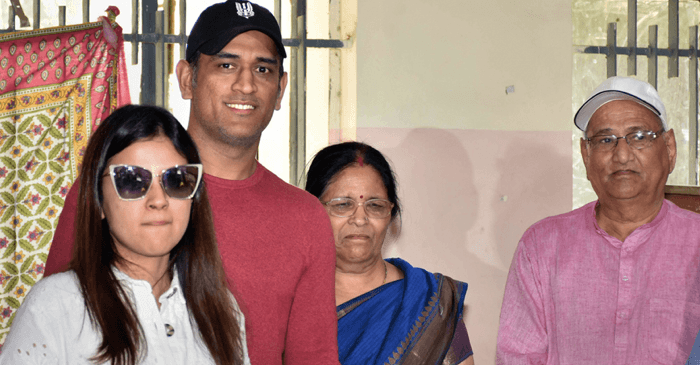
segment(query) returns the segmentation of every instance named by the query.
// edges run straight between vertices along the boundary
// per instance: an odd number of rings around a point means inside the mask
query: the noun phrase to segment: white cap
[[[633,78],[627,77],[614,76],[607,79],[597,87],[577,112],[574,118],[575,124],[580,130],[585,131],[588,123],[593,114],[602,106],[610,101],[619,100],[629,100],[637,102],[650,110],[660,117],[664,130],[668,130],[666,113],[665,108],[655,88],[648,83]]]

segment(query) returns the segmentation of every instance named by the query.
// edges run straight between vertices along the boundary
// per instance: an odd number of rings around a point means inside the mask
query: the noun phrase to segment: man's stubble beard
[[[221,125],[210,121],[199,121],[197,123],[202,132],[204,137],[217,144],[224,144],[230,147],[242,149],[247,149],[253,147],[258,143],[265,128],[269,125],[269,121],[263,125],[257,127],[258,129],[249,135],[241,136],[230,133],[227,129],[225,125]],[[192,113],[195,115],[202,115],[196,110],[196,106],[192,105],[193,108]]]
[[[225,127],[217,126],[213,128],[208,128],[208,134],[215,136],[217,140],[227,145],[235,148],[239,148],[246,149],[254,147],[260,140],[264,128],[263,128],[248,136],[240,136],[234,135],[228,132]]]

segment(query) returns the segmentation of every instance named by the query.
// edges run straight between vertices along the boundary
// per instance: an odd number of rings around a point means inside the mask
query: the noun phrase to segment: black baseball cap
[[[187,41],[186,60],[190,63],[197,51],[207,55],[214,55],[221,51],[233,38],[242,33],[253,30],[259,31],[270,37],[274,42],[281,58],[285,58],[286,54],[282,40],[280,28],[274,16],[265,8],[248,1],[227,0],[227,1],[210,6],[202,12],[193,27]]]

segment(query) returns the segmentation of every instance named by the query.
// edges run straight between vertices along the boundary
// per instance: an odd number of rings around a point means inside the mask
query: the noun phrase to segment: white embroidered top
[[[95,355],[101,341],[101,335],[90,322],[80,290],[78,279],[73,271],[52,275],[38,282],[31,290],[16,314],[10,331],[0,353],[0,364],[55,365],[72,365],[93,364],[89,359]],[[171,285],[159,298],[160,310],[152,293],[151,285],[147,281],[133,279],[114,268],[117,277],[134,303],[138,319],[143,329],[147,347],[146,355],[139,364],[145,365],[162,364],[215,364],[209,352],[191,324],[177,274],[174,269]],[[236,308],[240,325],[245,365],[250,365],[245,337],[244,317],[232,296]]]

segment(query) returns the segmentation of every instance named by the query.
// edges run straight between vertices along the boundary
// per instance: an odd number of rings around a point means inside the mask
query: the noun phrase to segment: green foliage
[[[35,281],[30,275],[26,274],[22,274],[21,276],[21,280],[22,282],[30,287],[34,285],[35,285],[36,282]]]
[[[21,248],[27,252],[31,252],[35,251],[35,249],[28,241],[24,239],[20,239],[19,244]],[[24,269],[23,271],[25,271]]]
[[[3,263],[2,264],[3,268],[7,271],[7,273],[14,276],[19,274],[19,270],[18,270],[17,266],[10,262],[5,262]]]
[[[41,161],[46,161],[47,159],[47,157],[45,153],[40,149],[36,149],[34,152],[35,156]]]
[[[7,139],[0,150],[0,154],[1,153],[7,152],[12,146],[14,146],[16,140],[16,136],[12,135]]]
[[[30,116],[24,120],[19,126],[17,130],[18,130],[18,133],[22,133],[26,131],[32,121],[33,117],[31,116]]]
[[[16,130],[14,124],[6,121],[7,122],[3,122],[2,125],[3,129],[9,134],[16,134]]]
[[[19,277],[18,276],[14,276],[6,283],[4,292],[2,293],[6,294],[9,293],[13,290],[14,290],[19,281]]]
[[[16,299],[13,297],[9,296],[4,298],[6,302],[10,307],[14,309],[18,309],[20,305],[20,302]],[[11,323],[7,325],[9,327]]]
[[[20,269],[20,270],[22,273],[26,273],[29,269],[34,260],[35,255],[34,255],[27,257],[24,261]]]
[[[0,162],[4,165],[9,169],[12,170],[16,169],[16,164],[13,159],[9,158],[10,157],[2,156],[4,157],[0,157]]]
[[[63,199],[55,195],[52,195],[51,198],[52,202],[56,205],[62,208],[64,205],[65,204]]]
[[[15,240],[16,238],[16,236],[14,230],[13,230],[8,227],[1,227],[0,229],[7,238],[11,240]]]
[[[14,180],[16,175],[16,171],[11,171],[6,177],[3,183],[0,187],[1,188],[5,188],[11,184]]]
[[[43,196],[47,196],[50,193],[48,188],[44,185],[38,183],[31,186],[37,191],[37,192]]]
[[[42,238],[37,247],[37,249],[42,249],[50,243],[52,242],[53,234],[53,232],[52,232],[48,231],[50,232],[45,232],[44,236]],[[46,258],[42,261],[46,262]],[[58,219],[55,220],[58,221]]]
[[[49,152],[48,159],[53,160],[58,157],[59,154],[62,150],[64,146],[64,144],[59,143]]]
[[[17,136],[17,140],[21,143],[20,144],[26,147],[30,148],[34,147],[34,143],[32,142],[30,138],[23,134],[18,134]]]
[[[51,127],[52,123],[52,119],[47,116],[43,114],[37,114],[36,117],[41,124],[45,127],[47,128]]]
[[[28,192],[29,192],[29,188],[30,187],[26,186],[22,188],[17,195],[16,200],[18,202],[22,202],[25,198]]]
[[[6,259],[11,256],[15,251],[17,246],[17,242],[18,241],[14,240],[10,242],[10,243],[5,249],[5,251],[2,256],[2,259]]]
[[[62,166],[58,163],[54,161],[51,161],[49,164],[50,169],[56,173],[59,174],[63,173],[65,171]]]
[[[18,205],[15,205],[16,210],[23,216],[25,217],[29,217],[33,215],[31,211],[24,205],[20,204],[16,204]]]
[[[41,163],[38,167],[32,178],[34,180],[39,179],[42,175],[47,169],[47,163],[43,162],[45,163]]]

